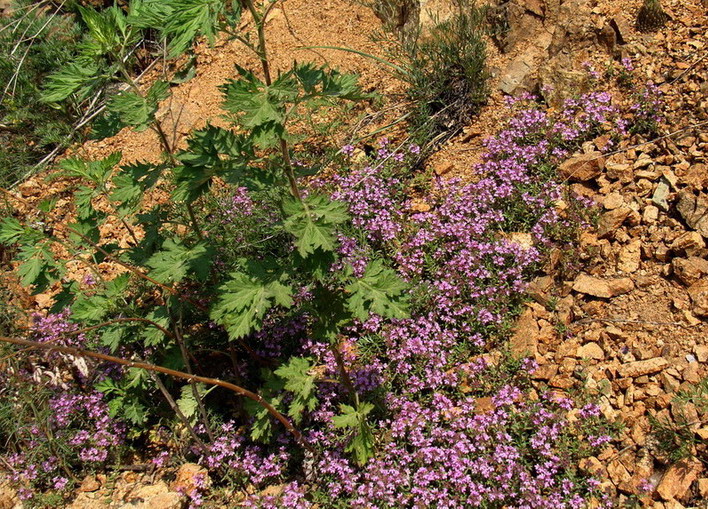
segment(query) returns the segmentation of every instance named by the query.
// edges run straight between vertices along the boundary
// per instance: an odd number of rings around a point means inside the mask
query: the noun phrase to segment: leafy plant
[[[418,27],[411,37],[402,43],[400,59],[404,62],[405,73],[399,75],[409,86],[407,93],[413,107],[412,127],[421,145],[436,144],[441,140],[458,132],[479,110],[488,96],[486,61],[486,46],[483,38],[485,31],[484,27],[485,13],[470,0],[455,0],[455,13],[445,21],[435,20],[431,28]]]
[[[664,27],[666,23],[670,18],[663,9],[659,0],[644,0],[644,1],[638,12],[637,16],[636,25],[638,30],[644,32],[651,32],[656,31]]]
[[[310,308],[307,326],[320,341],[328,342],[339,359],[337,338],[342,328],[367,319],[372,313],[389,318],[407,317],[406,285],[380,260],[373,260],[361,277],[348,270],[332,270],[338,258],[338,234],[350,221],[346,206],[319,192],[303,193],[290,146],[289,124],[299,111],[312,111],[328,102],[364,99],[354,76],[311,64],[297,64],[275,78],[271,76],[263,28],[273,3],[268,1],[260,7],[249,1],[243,2],[256,20],[258,43],[249,44],[259,57],[263,78],[237,65],[237,77],[223,85],[224,107],[238,132],[212,126],[191,134],[187,149],[175,153],[155,115],[159,104],[169,93],[169,86],[160,80],[144,91],[131,78],[125,61],[142,28],[141,15],[167,16],[153,3],[133,2],[125,12],[115,7],[100,12],[80,7],[80,14],[90,33],[74,63],[49,78],[44,100],[84,99],[107,80],[118,79],[128,87],[106,103],[112,124],[156,131],[163,143],[165,163],[120,165],[121,153],[94,162],[71,158],[60,164],[60,175],[81,181],[74,194],[77,221],[67,226],[68,240],[10,218],[1,225],[0,236],[4,242],[18,244],[22,284],[39,292],[59,284],[64,288],[54,308],[72,307],[72,318],[102,332],[100,342],[114,351],[150,349],[149,360],[157,366],[168,362],[189,374],[194,372],[192,351],[199,343],[226,352],[235,341],[250,357],[262,361],[251,344],[267,319],[294,319]],[[249,408],[256,418],[251,436],[265,441],[272,436],[271,419],[300,424],[316,403],[308,360],[295,356],[273,371],[264,370],[250,382],[260,383],[267,400]],[[261,215],[260,234],[245,251],[246,257],[230,258],[208,229],[201,226],[212,187],[224,181],[251,189],[271,211]],[[151,417],[140,396],[152,383],[141,371],[127,370],[121,379],[107,379],[98,386],[109,396],[112,413],[138,425]],[[194,378],[174,401],[178,418],[193,427],[196,416],[211,438],[209,417],[203,402],[207,394]],[[213,3],[183,5],[200,20],[181,29],[169,22],[163,32],[176,38],[172,48],[182,48],[184,37],[211,33],[205,24],[226,13]],[[57,243],[86,265],[95,281],[84,287],[66,279],[68,265],[52,253]],[[174,208],[143,212],[143,197],[163,180],[169,181]],[[117,220],[133,239],[128,248],[101,242],[99,228],[109,220]],[[107,260],[124,268],[125,274],[111,281],[102,281],[97,265]],[[344,362],[338,364],[353,401],[359,399]],[[207,335],[199,327],[210,320],[223,327],[226,334]],[[357,457],[362,463],[372,452],[356,447]],[[263,239],[271,237],[281,239],[277,249]],[[110,202],[112,210],[97,206],[101,200]],[[302,303],[302,293],[313,296]]]
[[[0,32],[0,122],[0,186],[10,187],[28,175],[46,154],[55,148],[65,146],[72,137],[72,125],[81,113],[70,105],[60,108],[55,108],[39,103],[40,93],[39,85],[47,75],[61,68],[69,62],[81,39],[82,29],[73,16],[58,9],[44,7],[32,8],[31,2],[19,1],[14,4],[9,16],[3,18],[3,28]]]

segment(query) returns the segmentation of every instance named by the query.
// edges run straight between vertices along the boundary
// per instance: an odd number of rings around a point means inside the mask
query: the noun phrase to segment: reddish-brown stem
[[[291,422],[269,403],[257,394],[234,384],[217,379],[193,375],[179,371],[139,361],[134,361],[91,351],[65,346],[49,344],[18,338],[0,336],[0,341],[21,346],[51,351],[53,350],[80,357],[91,358],[125,366],[168,375],[177,378],[221,387],[254,401],[266,409],[269,414],[283,425],[294,437],[297,442],[314,454],[316,450],[308,443],[300,432],[293,426]]]

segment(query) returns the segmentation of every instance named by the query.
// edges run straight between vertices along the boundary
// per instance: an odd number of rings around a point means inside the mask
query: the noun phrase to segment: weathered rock
[[[169,490],[167,486],[162,480],[155,484],[140,486],[127,497],[126,502],[118,509],[182,509],[186,504],[186,497],[179,493]]]
[[[618,257],[617,269],[626,273],[632,273],[637,271],[640,267],[641,255],[641,239],[637,238],[621,248]]]
[[[699,362],[704,363],[708,360],[708,346],[704,345],[696,345],[694,348],[694,353],[696,357]]]
[[[82,482],[77,491],[80,492],[93,492],[99,490],[101,486],[100,482],[97,480],[96,476],[90,475],[84,478]]]
[[[668,361],[662,357],[656,357],[651,359],[631,362],[623,364],[618,368],[618,372],[621,377],[626,378],[626,377],[635,378],[640,376],[653,374],[658,372],[665,368],[669,365]]]
[[[598,237],[603,238],[612,236],[615,232],[624,222],[632,211],[629,207],[621,207],[616,209],[605,212],[601,217],[598,226]]]
[[[698,486],[698,492],[700,496],[703,500],[708,500],[708,478],[702,478],[704,479],[699,479],[697,484]]]
[[[672,261],[672,269],[675,276],[683,283],[687,286],[690,286],[697,282],[707,274],[708,274],[708,260],[697,257],[690,257],[688,258],[674,258]]]
[[[0,509],[14,509],[19,502],[19,498],[16,490],[12,487],[8,481],[0,481]]]
[[[662,180],[657,186],[652,196],[652,203],[665,212],[669,210],[668,196],[670,191],[668,183]]]
[[[625,294],[630,292],[634,290],[635,286],[633,282],[630,278],[620,278],[616,279],[610,280],[610,290],[613,297]]]
[[[701,235],[697,232],[693,231],[685,232],[677,237],[672,243],[670,247],[676,252],[684,252],[691,253],[696,251],[705,247],[705,243]]]
[[[582,359],[582,358],[598,360],[603,360],[605,356],[603,349],[595,342],[590,342],[578,348],[576,352],[576,356]]]
[[[622,278],[611,280],[606,280],[585,274],[580,274],[576,279],[572,288],[577,292],[600,298],[611,298],[628,292],[634,289],[634,285],[630,278]]]
[[[708,280],[702,279],[689,287],[688,292],[693,306],[692,311],[697,316],[704,317],[708,316]]]
[[[535,69],[534,60],[534,54],[531,52],[526,52],[515,59],[503,70],[499,84],[499,89],[506,94],[513,95],[523,90],[529,91],[532,87],[532,77]]]
[[[600,175],[605,163],[605,157],[599,152],[589,152],[591,153],[578,155],[571,158],[562,163],[559,168],[559,172],[561,176],[570,180],[584,182],[592,179]]]
[[[702,465],[700,461],[696,460],[682,460],[669,467],[669,468],[664,474],[656,490],[660,497],[666,501],[678,499],[682,499],[686,494],[692,483],[697,479],[698,475],[702,470]]]
[[[703,237],[708,238],[708,196],[705,192],[697,195],[688,190],[682,190],[678,196],[677,209],[689,227],[699,232]]]
[[[212,483],[207,469],[195,463],[185,463],[179,467],[174,481],[171,483],[170,488],[173,491],[188,494],[195,490],[197,490],[201,487],[207,487]]]
[[[609,194],[603,199],[602,203],[604,208],[608,210],[613,210],[618,208],[624,204],[624,199],[621,193],[617,192],[614,192]]]
[[[526,308],[517,321],[515,333],[510,340],[509,346],[512,353],[517,356],[526,356],[524,355],[536,356],[538,345],[538,337],[540,328],[531,308]]]
[[[580,274],[576,279],[573,285],[573,291],[600,298],[611,298],[612,294],[610,286],[608,281],[585,274]]]

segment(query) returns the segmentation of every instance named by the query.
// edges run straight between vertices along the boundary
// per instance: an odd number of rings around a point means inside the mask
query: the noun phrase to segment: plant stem
[[[204,240],[200,228],[197,218],[191,203],[187,202],[186,207],[187,205],[187,210],[195,232],[200,241]]]
[[[193,396],[197,404],[202,422],[211,442],[214,442],[215,437],[212,431],[206,410],[197,386],[196,382],[190,381]],[[180,314],[180,318],[174,328],[175,335],[187,373],[192,375],[193,373],[185,340],[180,331],[182,319]]]
[[[266,12],[261,16],[258,12],[253,0],[243,0],[251,14],[257,29],[258,39],[257,54],[259,58],[264,76],[264,81],[267,87],[272,86],[272,79],[267,49],[267,44],[265,34],[265,24],[267,20],[267,15],[274,4],[271,4]],[[302,197],[298,187],[290,157],[288,143],[284,138],[280,137],[279,144],[284,166],[284,171],[289,184],[291,193],[298,201],[302,201]]]
[[[16,345],[51,351],[53,350],[80,357],[91,358],[125,366],[168,375],[173,377],[222,387],[239,395],[255,401],[267,410],[269,414],[277,420],[292,434],[296,441],[312,453],[316,453],[314,447],[307,442],[302,434],[293,426],[291,422],[261,396],[237,385],[217,379],[199,376],[139,361],[133,361],[92,351],[71,347],[44,343],[23,339],[0,336],[0,341]]]
[[[177,416],[183,423],[196,443],[205,453],[208,452],[208,448],[204,442],[200,438],[189,421],[179,408],[174,399],[158,376],[154,373],[151,373],[151,377],[158,387],[158,388],[165,398],[171,408]]]
[[[342,381],[347,389],[350,393],[355,403],[358,409],[360,403],[358,393],[351,379],[345,366],[344,361],[339,350],[338,346],[333,343],[330,346],[339,370]]]

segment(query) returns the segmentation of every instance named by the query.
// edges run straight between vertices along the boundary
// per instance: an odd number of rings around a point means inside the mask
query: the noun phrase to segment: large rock
[[[641,261],[641,239],[634,239],[620,249],[618,257],[617,269],[626,273],[631,273],[635,272],[639,269]]]
[[[621,365],[618,369],[619,376],[623,378],[635,378],[640,376],[654,374],[666,368],[669,364],[667,360],[662,357],[658,357],[640,361],[631,362]]]
[[[704,278],[689,287],[688,291],[693,307],[693,313],[697,316],[708,317],[708,279]]]
[[[199,491],[200,488],[211,486],[211,481],[207,469],[195,463],[184,463],[178,470],[175,479],[170,486],[171,490],[182,493],[189,494],[194,491]]]
[[[511,352],[517,357],[528,356],[534,357],[536,355],[538,346],[538,337],[540,333],[540,328],[531,308],[526,308],[517,321],[515,332],[511,339],[509,344]]]
[[[708,272],[708,260],[697,257],[691,257],[687,258],[674,258],[672,261],[672,269],[675,276],[683,283],[687,286],[690,286],[702,279]]]
[[[686,495],[691,485],[697,478],[702,469],[702,463],[694,459],[680,461],[672,465],[665,473],[657,487],[656,491],[662,499],[667,501],[681,499]]]
[[[634,289],[634,283],[628,278],[622,278],[611,280],[607,280],[585,274],[580,274],[576,279],[572,287],[574,291],[595,297],[607,299],[626,293]]]
[[[677,209],[684,220],[689,227],[699,232],[703,237],[708,238],[708,196],[705,192],[697,195],[688,190],[682,190],[678,196]]]
[[[590,152],[592,153],[578,155],[570,158],[560,165],[559,172],[561,176],[570,180],[584,182],[592,179],[600,175],[604,167],[605,157],[599,152]]]
[[[598,232],[597,234],[599,238],[612,237],[614,236],[615,232],[624,222],[632,212],[632,209],[625,207],[621,207],[616,209],[605,212],[600,218],[598,226]]]

